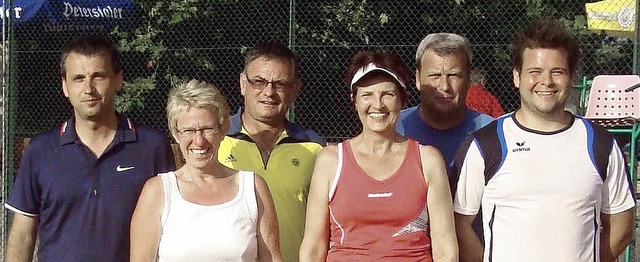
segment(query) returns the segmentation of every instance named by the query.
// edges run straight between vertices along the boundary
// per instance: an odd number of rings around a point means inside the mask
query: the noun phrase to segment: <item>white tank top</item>
[[[257,241],[257,221],[258,209],[254,186],[254,172],[240,171],[238,175],[238,191],[236,196],[231,200],[225,203],[211,206],[205,206],[186,201],[179,192],[175,173],[171,172],[159,174],[163,182],[165,206],[161,217],[162,231],[158,253],[158,262],[195,261],[256,261],[258,252]]]

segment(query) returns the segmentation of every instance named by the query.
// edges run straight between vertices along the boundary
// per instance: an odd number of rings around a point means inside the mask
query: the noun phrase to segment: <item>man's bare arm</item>
[[[624,250],[630,242],[632,237],[633,219],[635,209],[632,208],[619,214],[601,214],[602,230],[600,248],[600,257],[602,262],[614,261]]]
[[[460,261],[467,262],[479,262],[483,260],[483,251],[484,249],[480,241],[476,235],[472,227],[472,223],[476,216],[469,215],[465,215],[454,213],[455,222],[456,226],[456,231],[460,253]]]
[[[5,262],[32,262],[36,238],[36,229],[39,219],[37,216],[29,216],[18,213],[14,213],[14,216],[7,243],[7,252],[5,258]]]

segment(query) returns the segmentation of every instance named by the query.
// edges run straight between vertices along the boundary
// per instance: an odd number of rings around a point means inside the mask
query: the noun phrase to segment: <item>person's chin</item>
[[[454,103],[448,102],[437,102],[428,107],[429,111],[430,111],[437,114],[450,114],[457,111],[457,107]]]
[[[259,114],[261,119],[266,120],[275,120],[280,118],[284,118],[284,114],[281,113],[281,112],[274,110],[271,110],[267,111],[263,111]]]
[[[207,156],[209,157],[199,158],[195,158],[189,159],[188,164],[192,167],[198,169],[205,169],[212,164],[213,158],[212,160],[211,156]]]

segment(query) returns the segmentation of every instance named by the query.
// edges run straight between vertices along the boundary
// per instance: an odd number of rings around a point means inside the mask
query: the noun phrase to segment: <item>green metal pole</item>
[[[633,49],[633,74],[638,74],[638,46],[639,32],[640,16],[637,15],[639,9],[640,11],[640,1],[635,0],[635,21],[634,28]]]
[[[635,17],[633,47],[633,74],[638,74],[638,41],[640,37],[640,16],[638,16],[638,12],[640,9],[640,1],[636,0],[635,3]],[[632,171],[631,169],[632,184],[631,186],[635,188],[636,183],[636,165],[637,157],[635,149],[635,141],[631,141],[631,156],[630,160],[632,161],[631,165]],[[634,261],[634,252],[637,247],[636,242],[637,240],[635,236],[635,225],[633,228],[632,240],[630,244],[625,251],[625,261],[627,262]],[[635,224],[636,216],[634,214],[634,226]]]
[[[12,186],[13,179],[14,161],[13,147],[15,138],[15,132],[11,132],[11,127],[14,126],[10,122],[13,118],[12,114],[13,102],[10,95],[13,91],[11,83],[12,73],[11,60],[13,56],[11,54],[13,37],[12,22],[12,12],[6,12],[2,19],[3,24],[2,29],[2,39],[3,43],[2,56],[0,68],[2,68],[1,92],[3,101],[2,102],[2,178],[1,193],[2,201],[6,200],[9,191]],[[8,232],[9,222],[10,217],[6,209],[3,209],[2,216],[2,251],[5,255]],[[14,0],[3,0],[1,5],[8,9],[13,9]]]
[[[296,33],[295,28],[296,24],[295,13],[296,15],[295,8],[295,0],[290,0],[289,15],[289,35],[288,44],[290,49],[295,52],[295,43],[296,45],[295,40]],[[290,120],[288,121],[295,122],[295,100],[291,105],[288,111],[289,119]]]

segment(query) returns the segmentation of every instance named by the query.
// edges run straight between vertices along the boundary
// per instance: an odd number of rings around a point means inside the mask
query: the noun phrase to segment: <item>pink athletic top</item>
[[[432,261],[431,250],[431,243],[428,226],[428,214],[426,204],[427,187],[423,174],[418,141],[409,140],[405,158],[399,169],[390,177],[382,181],[377,181],[365,173],[357,164],[348,140],[338,145],[339,159],[338,167],[335,178],[329,193],[330,225],[331,232],[330,241],[330,249],[326,261]]]

